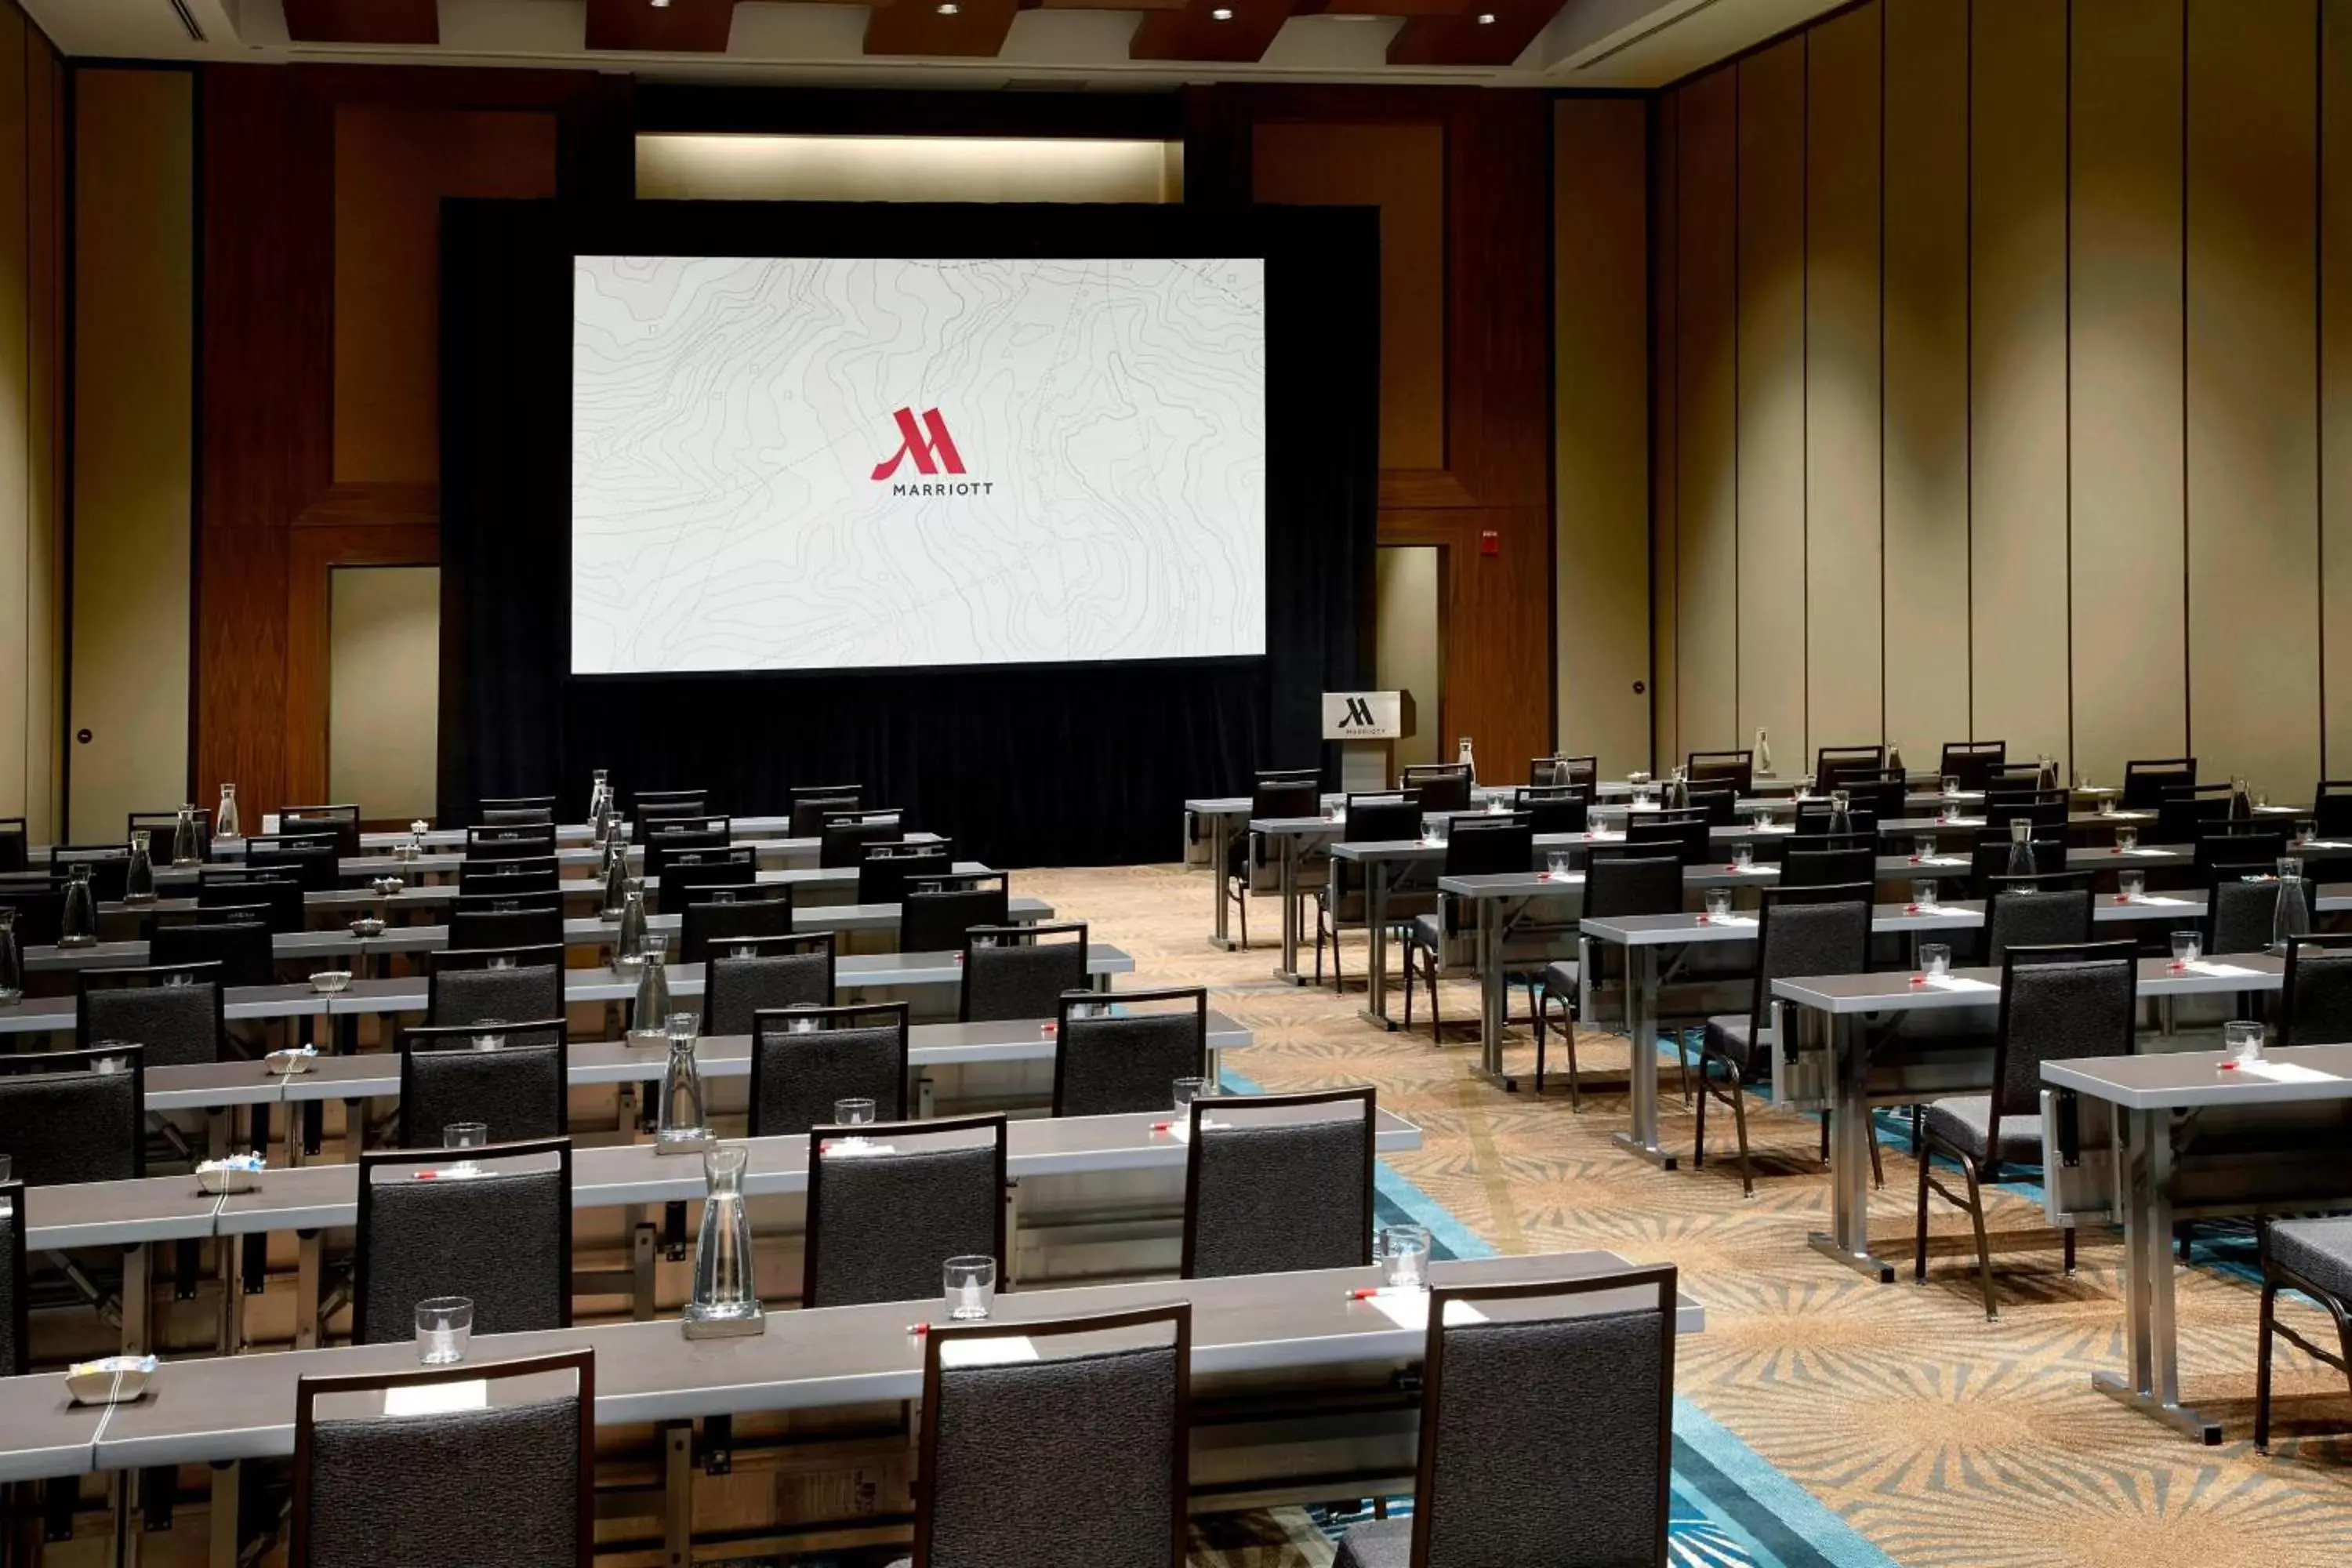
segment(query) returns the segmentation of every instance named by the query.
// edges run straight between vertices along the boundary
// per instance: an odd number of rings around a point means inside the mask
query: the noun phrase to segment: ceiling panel
[[[439,42],[437,0],[283,0],[284,16],[289,36],[296,41],[341,44],[433,46]]]

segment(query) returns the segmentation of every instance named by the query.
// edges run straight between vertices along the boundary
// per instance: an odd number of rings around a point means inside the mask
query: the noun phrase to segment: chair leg
[[[1696,1108],[1696,1126],[1693,1162],[1693,1171],[1703,1170],[1706,1152],[1706,1127],[1708,1100],[1711,1097],[1710,1058],[1703,1049],[1699,1063],[1698,1094]]]
[[[1864,1131],[1871,1159],[1874,1189],[1883,1189],[1885,1185],[1885,1176],[1881,1152],[1875,1133],[1874,1121],[1866,1117]]]
[[[1825,1166],[1830,1163],[1832,1155],[1832,1113],[1824,1111],[1820,1125],[1820,1160]]]
[[[1915,1104],[1911,1109],[1911,1137],[1910,1147],[1912,1157],[1916,1160],[1923,1158],[1924,1132],[1924,1104]]]
[[[1318,910],[1316,921],[1316,937],[1314,968],[1314,985],[1319,989],[1323,973],[1323,954],[1325,943],[1325,933],[1321,915]]]
[[[1408,942],[1403,952],[1404,1006],[1403,1027],[1408,1034],[1412,1030],[1412,1023],[1415,980],[1412,950]]]
[[[1248,951],[1250,944],[1248,928],[1248,882],[1245,875],[1238,883],[1235,900],[1238,910],[1242,950]]]
[[[1989,1244],[1985,1224],[1982,1195],[1976,1164],[1973,1160],[1963,1159],[1960,1163],[1968,1184],[1969,1215],[1973,1228],[1987,1321],[1993,1323],[1999,1321],[1997,1298],[1990,1267]]]
[[[1549,991],[1539,993],[1530,984],[1532,1023],[1535,1048],[1534,1090],[1539,1098],[1544,1091],[1545,1080],[1546,1040],[1545,1002]]]
[[[1439,949],[1432,948],[1426,954],[1426,976],[1429,997],[1429,1007],[1433,1028],[1433,1045],[1443,1045],[1443,1024],[1439,991]]]
[[[1926,1149],[1919,1149],[1916,1154],[1918,1172],[1916,1218],[1915,1239],[1915,1282],[1924,1282],[1927,1277],[1927,1266],[1928,1207],[1930,1183],[1931,1155]]]
[[[2063,1229],[2062,1240],[2063,1262],[2064,1272],[2070,1278],[2075,1275],[2077,1268],[2077,1228],[2070,1225]]]
[[[1335,994],[1343,994],[1346,989],[1342,964],[1340,931],[1335,921],[1330,933],[1333,979]],[[1318,957],[1318,984],[1320,976]]]
[[[2276,1283],[2266,1278],[2261,1290],[2258,1333],[2258,1359],[2255,1422],[2253,1443],[2257,1451],[2268,1454],[2271,1398],[2273,1383],[2273,1342],[2274,1333]]]
[[[1688,1109],[1692,1106],[1691,1059],[1688,1029],[1677,1028],[1676,1035],[1680,1069],[1681,1092],[1685,1108]]]
[[[1729,1080],[1729,1099],[1734,1112],[1744,1198],[1754,1195],[1753,1165],[1745,1112],[1744,1072],[1735,1070]]]

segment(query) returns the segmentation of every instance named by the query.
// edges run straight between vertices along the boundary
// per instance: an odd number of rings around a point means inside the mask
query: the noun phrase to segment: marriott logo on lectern
[[[921,476],[966,475],[965,466],[940,409],[933,407],[918,416],[911,407],[900,407],[892,415],[900,438],[898,449],[873,468],[871,478],[875,482],[891,481],[902,464],[910,461],[915,473]],[[990,493],[992,482],[965,479],[959,482],[893,481],[891,487],[892,496],[946,497]]]

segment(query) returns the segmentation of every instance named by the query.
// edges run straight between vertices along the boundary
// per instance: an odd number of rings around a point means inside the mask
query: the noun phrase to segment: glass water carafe
[[[1853,831],[1851,810],[1851,792],[1842,787],[1832,790],[1828,830],[1832,834],[1847,834]]]
[[[151,902],[157,895],[151,849],[152,831],[142,829],[131,837],[123,897],[126,902]],[[183,821],[187,819],[184,811]]]
[[[1471,737],[1465,736],[1458,739],[1457,763],[1467,770],[1469,784],[1475,787],[1476,784],[1476,775],[1474,752]]]
[[[613,794],[609,781],[609,770],[599,768],[592,771],[592,788],[587,816],[587,820],[593,824],[601,823],[604,814],[613,803]]]
[[[77,861],[72,865],[64,900],[58,943],[60,947],[73,948],[93,946],[98,941],[98,914],[90,864],[86,861]]]
[[[2006,873],[2009,877],[2034,877],[2037,871],[2031,837],[2033,825],[2029,817],[2020,816],[2012,819],[2010,825],[2011,840]]]
[[[2281,858],[2276,863],[2279,885],[2274,909],[2273,943],[2277,951],[2284,953],[2292,939],[2310,934],[2310,915],[2303,876],[2303,860],[2299,858]]]
[[[1759,726],[1756,731],[1752,751],[1751,767],[1755,777],[1769,778],[1774,776],[1772,759],[1768,730]]]
[[[617,919],[625,912],[629,889],[629,880],[625,843],[614,833],[604,844],[604,888],[599,908],[600,918]]]
[[[633,1035],[659,1035],[663,1033],[669,1008],[670,998],[663,953],[657,950],[646,955],[638,972],[636,992],[632,1005],[631,1031]]]
[[[16,909],[12,905],[0,905],[0,1005],[11,1005],[22,1000],[22,962],[16,937]]]
[[[649,935],[642,882],[628,887],[614,941],[614,962],[616,967],[632,968],[641,963],[652,941]]]
[[[708,1149],[703,1159],[708,1189],[694,1255],[692,1293],[683,1313],[686,1337],[712,1333],[757,1331],[762,1311],[756,1286],[751,1224],[742,1189],[747,1153],[743,1148],[720,1145]]]
[[[236,800],[236,786],[232,782],[221,785],[221,795],[213,826],[213,836],[215,839],[226,841],[235,840],[242,837]]]
[[[180,868],[194,868],[201,863],[203,854],[198,827],[198,818],[194,805],[185,805],[178,811],[171,850],[173,866]]]
[[[698,1019],[692,1014],[679,1013],[669,1016],[666,1022],[667,1053],[660,1085],[656,1131],[656,1147],[698,1145],[709,1139],[703,1079],[697,1055]]]

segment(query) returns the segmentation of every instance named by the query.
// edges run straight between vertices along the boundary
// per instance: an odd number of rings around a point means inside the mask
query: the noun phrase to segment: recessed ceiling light
[[[671,4],[671,0],[649,0],[654,8],[668,8]]]
[[[1211,14],[1213,20],[1223,22],[1229,21],[1233,18],[1234,13],[1230,8],[1219,7],[1212,10]]]
[[[952,16],[960,14],[961,6],[952,0],[943,0],[937,7],[938,14],[946,16]]]
[[[1477,24],[1481,26],[1490,26],[1495,24],[1496,20],[1496,15],[1492,13],[1480,13],[1476,18]]]

